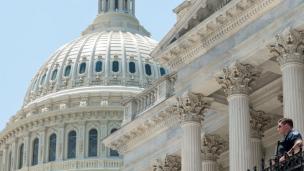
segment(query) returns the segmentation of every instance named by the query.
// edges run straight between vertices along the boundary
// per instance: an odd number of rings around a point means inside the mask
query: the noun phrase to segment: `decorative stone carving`
[[[59,145],[59,153],[57,154],[61,155],[62,151],[62,142],[60,142]]]
[[[40,160],[42,160],[43,156],[43,148],[45,147],[41,146],[40,149]]]
[[[80,140],[79,150],[82,155],[83,149],[83,140]]]
[[[201,123],[204,119],[204,114],[206,111],[206,109],[209,109],[213,100],[213,98],[203,97],[203,95],[201,94],[195,94],[188,91],[186,91],[181,97],[177,97],[176,100],[176,104],[174,105],[170,105],[171,111],[176,115],[180,116],[180,121],[181,123],[191,121],[193,121]]]
[[[153,171],[181,171],[181,161],[180,157],[176,156],[172,156],[165,154],[161,158],[154,160],[156,161],[151,162],[151,166]]]
[[[256,112],[252,111],[250,113],[250,118],[251,136],[253,138],[257,138],[262,139],[260,138],[264,137],[264,133],[266,130],[271,120],[271,118],[266,116],[264,112],[262,111],[260,111]]]
[[[201,157],[202,155],[202,160],[209,160],[216,161],[219,157],[223,151],[226,147],[228,143],[222,140],[220,140],[218,135],[210,135],[206,134],[203,136],[202,143],[202,152]]]
[[[235,94],[244,94],[249,95],[251,92],[251,86],[256,82],[260,75],[262,71],[262,69],[253,67],[250,65],[245,65],[235,62],[233,62],[230,66],[215,74],[214,75],[216,78],[216,80],[221,86],[224,90],[226,96],[229,96]]]
[[[60,104],[60,109],[67,109],[69,106],[69,100],[62,100],[62,104]]]
[[[86,97],[82,97],[82,101],[80,102],[80,106],[78,107],[84,107],[88,106],[88,98]]]
[[[281,94],[282,95],[278,95],[278,99],[283,105],[283,95]]]
[[[304,32],[299,32],[295,30],[290,27],[289,27],[280,35],[276,35],[275,37],[276,41],[274,45],[268,45],[267,47],[274,56],[276,56],[278,61],[281,66],[281,67],[288,63],[297,63],[304,64],[303,52],[304,48],[303,41],[304,43]]]

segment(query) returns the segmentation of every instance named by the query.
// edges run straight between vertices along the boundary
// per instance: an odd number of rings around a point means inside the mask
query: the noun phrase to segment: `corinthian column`
[[[171,156],[166,154],[152,162],[150,164],[153,171],[181,171],[181,161],[180,157],[176,156]]]
[[[274,54],[279,62],[282,73],[283,79],[283,86],[284,108],[284,117],[293,119],[294,123],[294,130],[304,133],[304,124],[303,126],[304,119],[304,92],[303,88],[304,84],[304,60],[303,56],[304,44],[304,32],[301,33],[296,31],[289,27],[280,35],[275,35],[276,43],[273,45],[269,45],[270,52]]]
[[[175,98],[177,102],[175,106],[170,106],[173,113],[180,116],[180,124],[182,131],[182,143],[181,147],[182,151],[182,170],[187,171],[202,171],[201,160],[201,129],[202,125],[201,123],[204,119],[205,110],[210,108],[211,104],[212,98],[207,98],[202,96],[202,94],[195,94],[187,91],[180,97]]]
[[[253,111],[251,111],[250,114],[250,118],[251,136],[252,152],[252,156],[253,166],[257,166],[257,170],[261,170],[261,160],[263,157],[262,150],[263,152],[262,141],[262,137],[264,137],[264,132],[267,128],[271,120],[271,118],[266,116],[264,112],[262,111],[257,112]]]
[[[205,134],[202,141],[202,151],[201,155],[202,159],[202,171],[217,171],[218,166],[217,164],[217,160],[225,147],[225,145],[226,143],[222,141],[222,142],[219,141],[219,137],[216,135],[211,135]]]
[[[226,96],[229,103],[229,153],[230,171],[243,171],[252,168],[251,145],[250,127],[249,104],[249,95],[251,92],[251,86],[257,79],[261,72],[261,69],[254,68],[250,65],[243,65],[236,62],[233,62],[228,68],[224,68],[221,72],[215,74],[217,81],[223,88]]]

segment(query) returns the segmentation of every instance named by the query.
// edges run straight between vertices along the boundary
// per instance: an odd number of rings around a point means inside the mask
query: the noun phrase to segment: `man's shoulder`
[[[291,131],[288,136],[289,139],[300,139],[298,138],[302,139],[302,137],[300,133],[296,131]]]

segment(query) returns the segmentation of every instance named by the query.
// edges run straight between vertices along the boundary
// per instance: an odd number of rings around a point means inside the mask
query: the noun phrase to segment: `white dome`
[[[146,88],[153,84],[155,80],[159,78],[161,74],[161,67],[148,56],[157,44],[157,42],[145,36],[128,32],[116,31],[101,31],[88,34],[65,45],[58,50],[44,63],[31,82],[25,97],[25,105],[30,103],[41,97],[52,94],[57,97],[56,93],[62,90],[75,89],[74,94],[78,87],[88,87],[121,86]],[[150,68],[151,72],[147,70]]]

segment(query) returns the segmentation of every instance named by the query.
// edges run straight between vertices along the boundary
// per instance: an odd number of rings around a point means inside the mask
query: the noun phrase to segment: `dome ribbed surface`
[[[150,38],[138,34],[134,34],[127,32],[104,32],[88,34],[65,45],[58,50],[44,63],[30,83],[25,99],[25,105],[39,98],[49,94],[55,93],[62,90],[86,86],[132,86],[145,88],[153,84],[154,80],[160,77],[160,66],[151,59],[149,55],[158,43]],[[135,73],[130,72],[130,62],[135,63]],[[118,65],[118,71],[114,72],[114,61],[117,61]],[[147,73],[146,68],[150,66],[151,68],[151,74]],[[96,65],[100,65],[98,70]],[[66,68],[70,66],[70,70]]]

